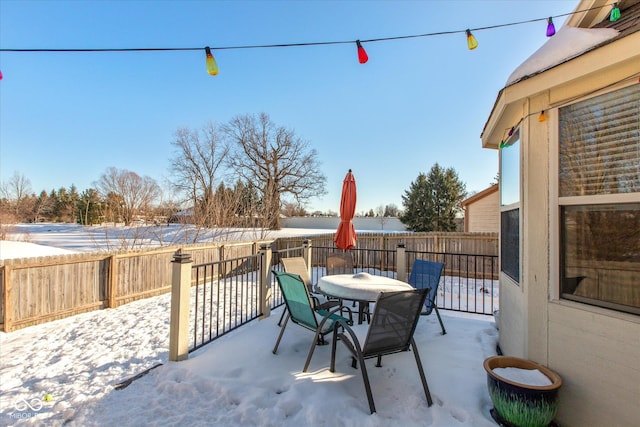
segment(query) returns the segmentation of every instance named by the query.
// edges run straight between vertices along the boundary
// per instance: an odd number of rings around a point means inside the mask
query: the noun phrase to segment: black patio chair
[[[395,292],[381,293],[377,299],[371,321],[364,338],[358,336],[346,322],[339,320],[335,321],[331,358],[330,371],[334,373],[337,341],[343,342],[352,355],[352,365],[355,369],[359,361],[371,414],[376,411],[366,367],[365,360],[373,357],[377,358],[377,367],[381,366],[381,356],[408,351],[410,346],[413,352],[427,401],[429,407],[433,403],[417,348],[413,337],[428,290],[423,289]]]
[[[335,307],[330,310],[314,309],[313,305],[306,287],[302,279],[297,275],[285,272],[273,271],[283,295],[287,309],[287,315],[282,326],[273,350],[274,355],[276,353],[285,330],[289,319],[295,324],[316,333],[310,349],[302,372],[306,372],[310,363],[316,345],[325,343],[324,337],[334,331],[334,325],[338,320],[346,324],[353,324],[352,319],[345,318],[337,314],[343,307]]]
[[[424,260],[420,259],[416,259],[413,264],[408,283],[417,289],[422,289],[429,288],[429,293],[425,303],[425,310],[420,314],[429,315],[434,309],[442,330],[442,335],[447,334],[437,307],[436,300],[438,288],[442,272],[444,267],[444,263]]]

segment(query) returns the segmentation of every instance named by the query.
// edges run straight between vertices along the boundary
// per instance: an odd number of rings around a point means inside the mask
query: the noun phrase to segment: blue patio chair
[[[411,269],[410,275],[408,283],[417,289],[429,288],[429,293],[424,306],[425,310],[420,314],[429,315],[434,309],[442,330],[442,335],[447,334],[437,307],[436,300],[437,292],[442,272],[444,267],[444,263],[424,260],[416,259]]]
[[[377,358],[376,366],[380,368],[382,356],[408,351],[410,347],[413,352],[428,405],[432,406],[432,400],[416,344],[413,337],[427,294],[427,289],[418,289],[405,291],[380,293],[376,302],[370,324],[365,335],[356,333],[343,319],[335,322],[331,357],[330,372],[335,372],[335,365],[337,341],[340,340],[352,354],[352,367],[356,368],[359,362],[371,413],[376,412],[367,371],[365,360],[371,358]]]
[[[334,331],[334,325],[336,321],[342,320],[348,324],[353,324],[352,320],[343,317],[335,313],[346,308],[338,306],[329,310],[315,309],[312,303],[306,286],[303,280],[297,275],[285,272],[273,271],[275,275],[285,301],[287,310],[287,314],[272,352],[276,354],[281,340],[289,320],[298,325],[315,333],[303,370],[306,373],[316,346],[317,344],[325,344],[324,337]]]

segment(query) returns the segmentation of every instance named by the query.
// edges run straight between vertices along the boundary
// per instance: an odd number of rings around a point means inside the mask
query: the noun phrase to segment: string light
[[[216,76],[219,72],[219,70],[216,62],[209,47],[207,47],[209,46],[205,47],[206,59],[206,66],[208,74],[212,76]]]
[[[472,50],[478,47],[478,43],[476,39],[473,35],[469,29],[467,29],[466,32],[468,49],[471,50]]]
[[[356,41],[357,48],[357,52],[359,63],[362,64],[366,63],[368,60],[368,56],[365,50],[362,46],[360,40]]]
[[[539,118],[538,116],[538,121],[541,122],[545,122],[546,120],[545,112],[543,109],[540,113]]]
[[[3,75],[1,69],[0,71],[0,80],[4,79],[3,78]]]
[[[555,27],[552,20],[553,17],[557,18],[600,9],[609,5],[602,5],[545,18],[538,18],[527,20],[463,30],[457,30],[379,38],[363,40],[356,40],[358,59],[361,64],[368,62],[368,56],[361,43],[387,41],[454,34],[464,32],[467,37],[467,45],[470,50],[477,48],[478,43],[471,31],[487,30],[547,20],[547,37],[555,35]],[[0,48],[0,52],[121,52],[164,51],[192,51],[201,50],[201,47],[173,47],[171,48],[83,48],[79,49],[65,48],[46,49],[42,48]],[[216,50],[293,47],[326,45],[347,44],[353,43],[353,41],[326,41],[324,42],[290,43],[262,45],[219,46],[212,48]],[[207,70],[209,74],[214,76],[218,74],[218,67],[209,47],[205,47]],[[609,18],[612,22],[620,19],[620,10],[614,2]],[[2,76],[0,71],[0,81]]]
[[[621,15],[620,10],[616,2],[614,4],[611,11],[609,19],[612,22],[614,22],[620,19]]]
[[[552,17],[549,17],[547,22],[548,22],[546,33],[547,38],[548,37],[552,37],[556,32],[555,27],[553,23]]]
[[[515,130],[515,127],[513,127],[509,130],[508,135],[509,137],[512,136]]]

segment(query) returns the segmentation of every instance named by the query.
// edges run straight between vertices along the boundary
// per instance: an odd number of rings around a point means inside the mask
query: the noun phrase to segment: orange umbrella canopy
[[[350,169],[344,179],[343,184],[340,208],[340,223],[334,238],[335,245],[340,249],[346,250],[355,247],[357,238],[354,226],[352,220],[355,214],[356,206],[356,185],[355,178]]]

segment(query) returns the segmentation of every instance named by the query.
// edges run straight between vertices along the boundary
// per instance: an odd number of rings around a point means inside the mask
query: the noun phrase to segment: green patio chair
[[[273,271],[275,275],[285,301],[287,310],[287,315],[282,326],[272,353],[276,354],[281,340],[289,320],[298,325],[315,333],[303,370],[303,372],[307,372],[316,345],[325,343],[324,337],[334,331],[334,324],[339,320],[346,324],[353,324],[352,320],[341,316],[337,314],[343,307],[337,306],[330,310],[314,309],[313,305],[306,287],[304,281],[297,275],[285,272]]]
[[[311,278],[305,261],[303,257],[289,257],[287,258],[282,258],[280,261],[284,267],[284,271],[288,273],[297,274],[302,279],[306,286],[313,303],[315,309],[322,309],[326,310],[341,305],[341,302],[337,300],[330,300],[314,291]],[[280,327],[287,311],[285,308],[282,313],[278,325]]]
[[[428,405],[432,406],[432,400],[416,344],[413,337],[428,290],[423,289],[396,292],[380,293],[376,302],[370,324],[366,332],[366,336],[358,336],[348,324],[340,320],[335,321],[331,358],[330,371],[334,373],[337,342],[339,339],[352,354],[352,365],[355,369],[359,362],[371,413],[376,412],[365,361],[365,359],[376,357],[377,361],[376,367],[381,367],[381,356],[407,351],[411,347],[413,352]]]
[[[416,259],[412,266],[408,283],[417,289],[429,289],[429,293],[425,303],[425,310],[420,314],[429,315],[434,309],[442,330],[442,335],[447,334],[437,307],[436,300],[438,288],[442,272],[444,267],[444,263],[437,262],[419,259]]]

